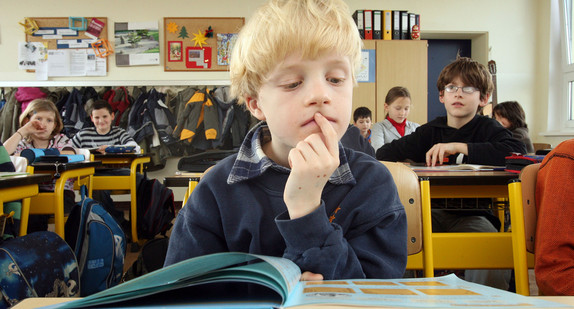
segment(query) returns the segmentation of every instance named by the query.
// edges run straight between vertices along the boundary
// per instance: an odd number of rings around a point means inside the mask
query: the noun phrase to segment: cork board
[[[46,42],[49,50],[64,48],[87,48],[85,47],[78,47],[71,45],[69,45],[62,47],[62,45],[58,46],[58,41],[65,40],[91,40],[94,39],[86,35],[86,31],[77,31],[77,35],[63,35],[62,38],[56,39],[46,39],[44,36],[37,33],[31,35],[26,33],[25,36],[26,42]],[[40,29],[41,30],[56,28],[60,28],[64,29],[69,27],[69,17],[28,17],[29,19],[34,20]],[[108,39],[108,23],[106,17],[85,17],[87,25],[90,25],[91,20],[95,18],[104,23],[98,38],[103,39]],[[76,22],[73,26],[79,26],[81,22]],[[29,72],[34,72],[34,70],[26,70]],[[106,66],[110,62],[106,61]]]
[[[45,28],[68,28],[69,22],[69,17],[28,17],[35,21],[40,29]],[[26,34],[26,42],[48,42],[48,49],[58,49],[57,43],[58,39],[45,39],[40,35],[32,35]],[[105,24],[98,38],[104,39],[108,39],[108,27],[107,18],[103,17],[85,17],[89,26],[91,19],[96,18],[101,21]],[[84,33],[87,31],[78,31],[78,36],[63,36],[61,40],[88,39],[92,39]],[[77,22],[75,26],[79,25]]]
[[[204,18],[164,17],[164,38],[165,42],[164,63],[164,71],[228,71],[228,56],[239,31],[244,24],[245,20],[243,17],[214,17]]]

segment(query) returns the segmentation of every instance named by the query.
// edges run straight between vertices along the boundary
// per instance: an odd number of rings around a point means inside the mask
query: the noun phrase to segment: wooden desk
[[[204,173],[198,172],[177,172],[175,176],[171,176],[165,177],[163,182],[166,187],[187,187],[186,192],[182,201],[182,207],[184,206],[191,193],[199,181],[201,176]]]
[[[108,153],[104,154],[92,154],[91,159],[94,161],[101,161],[104,168],[129,168],[131,174],[124,176],[119,175],[99,176],[93,176],[92,185],[89,193],[91,197],[92,190],[129,190],[130,194],[130,217],[132,236],[132,242],[137,244],[139,240],[137,233],[137,188],[136,175],[138,171],[138,166],[150,162],[150,157],[144,154],[126,153]]]
[[[55,227],[55,231],[60,237],[64,238],[64,193],[66,180],[75,179],[82,177],[88,177],[93,175],[96,166],[102,165],[100,161],[96,162],[82,161],[81,162],[65,163],[34,163],[29,167],[28,171],[35,174],[40,173],[47,173],[53,176],[56,172],[60,174],[59,178],[56,180],[54,192],[40,192],[37,196],[32,197],[31,201],[30,214],[50,214],[54,215]],[[23,208],[21,223],[26,229],[22,235],[26,235],[28,220],[28,213],[25,213]]]
[[[504,233],[432,233],[433,263],[435,269],[501,268],[515,269],[516,287],[518,294],[529,295],[529,288],[524,278],[528,278],[528,274],[520,265],[528,264],[533,268],[534,262],[532,257],[527,261],[522,261],[520,257],[513,254],[513,249],[518,250],[524,246],[524,220],[522,207],[513,207],[512,199],[510,195],[512,183],[518,178],[518,174],[502,171],[450,172],[446,171],[436,172],[414,170],[420,178],[429,180],[430,186],[421,186],[423,196],[427,195],[431,198],[501,198],[510,199],[510,214],[512,225],[512,231]],[[473,252],[481,252],[481,259],[472,259]],[[492,261],[496,261],[494,268]],[[472,266],[468,265],[471,260]],[[417,264],[422,262],[416,260]]]
[[[49,181],[53,178],[48,174],[36,174],[34,175],[24,175],[4,176],[0,177],[0,214],[4,213],[3,206],[5,202],[15,201],[28,198],[37,195],[39,191],[38,184]],[[28,208],[29,206],[29,200],[28,202]]]

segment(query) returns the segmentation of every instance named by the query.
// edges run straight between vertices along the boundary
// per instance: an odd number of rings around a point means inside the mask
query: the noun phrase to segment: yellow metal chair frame
[[[37,195],[31,198],[29,203],[23,200],[22,209],[20,235],[22,236],[27,234],[28,219],[30,214],[49,214],[54,215],[55,232],[61,237],[64,238],[64,225],[65,221],[64,212],[64,193],[66,181],[70,179],[91,178],[95,170],[95,167],[82,167],[82,168],[67,170],[60,172],[60,177],[56,180],[54,192],[41,192]],[[34,175],[34,166],[28,166],[27,172]],[[88,185],[91,190],[91,181],[88,179]]]
[[[428,210],[423,210],[423,222],[427,221],[429,224],[425,225],[423,233],[432,235],[433,269],[515,269],[516,289],[518,294],[529,295],[528,285],[523,285],[525,274],[522,270],[523,266],[530,262],[533,266],[533,259],[528,260],[514,253],[524,247],[524,221],[521,199],[520,183],[512,182],[505,186],[496,186],[482,185],[480,190],[468,188],[464,193],[459,192],[453,197],[452,186],[425,186],[421,178],[422,195],[434,198],[447,198],[451,197],[470,198],[508,198],[512,223],[512,232],[480,233],[432,233],[432,220],[430,208],[430,204],[422,204]]]
[[[518,208],[523,209],[523,221],[513,219],[512,224],[512,229],[515,229],[518,234],[523,234],[524,238],[513,239],[513,252],[515,263],[515,278],[517,290],[519,289],[529,291],[529,285],[528,268],[534,268],[534,246],[537,220],[536,201],[535,197],[537,176],[540,167],[540,163],[527,165],[520,173],[520,180],[509,184],[511,202]]]
[[[132,237],[132,243],[138,243],[139,239],[137,233],[137,191],[136,176],[138,169],[143,172],[143,164],[150,162],[150,157],[139,157],[135,158],[131,157],[113,157],[102,160],[102,164],[117,165],[130,165],[130,175],[124,176],[93,176],[93,182],[91,187],[90,185],[89,195],[92,196],[92,190],[113,190],[111,194],[125,194],[116,190],[129,190],[130,198],[130,217]],[[94,155],[91,155],[91,161],[95,161]]]
[[[407,269],[423,269],[425,277],[434,277],[432,239],[427,231],[431,230],[431,222],[423,220],[424,217],[430,217],[430,197],[428,194],[429,190],[426,189],[427,195],[422,195],[421,186],[429,187],[428,179],[420,182],[415,172],[409,167],[401,163],[381,161],[391,173],[398,190],[400,200],[404,207],[407,215],[408,233],[407,237],[408,251]],[[428,214],[422,214],[427,210]]]

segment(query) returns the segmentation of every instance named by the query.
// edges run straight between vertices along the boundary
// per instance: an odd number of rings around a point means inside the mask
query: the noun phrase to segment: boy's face
[[[447,122],[449,126],[459,128],[473,119],[477,112],[479,107],[484,107],[488,102],[490,95],[485,96],[484,100],[480,100],[480,91],[477,90],[470,94],[463,92],[461,88],[456,91],[451,93],[443,89],[439,96],[439,99],[445,106],[447,113]],[[453,85],[459,87],[472,86],[474,85],[466,85],[461,81],[460,77],[456,77],[452,82],[447,85]]]
[[[368,131],[371,128],[372,122],[370,117],[359,117],[354,123],[355,126],[360,129],[361,132],[364,136]]]
[[[107,133],[110,131],[112,122],[114,119],[114,114],[109,112],[107,108],[101,108],[103,109],[99,109],[93,110],[90,117],[95,126],[98,133],[103,134]]]
[[[350,58],[332,53],[313,60],[303,59],[297,54],[289,55],[268,74],[259,91],[257,98],[246,97],[247,105],[253,115],[260,120],[266,120],[272,136],[270,146],[275,158],[266,152],[272,159],[286,161],[289,151],[308,136],[314,133],[321,133],[321,129],[314,120],[315,113],[319,113],[326,117],[337,133],[340,140],[348,126],[348,119],[351,118],[353,85]]]

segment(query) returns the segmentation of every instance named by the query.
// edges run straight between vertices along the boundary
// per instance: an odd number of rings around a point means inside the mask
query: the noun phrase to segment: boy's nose
[[[330,103],[331,100],[327,90],[327,87],[321,82],[317,82],[310,85],[311,91],[310,97],[308,101],[308,104],[326,104]]]

